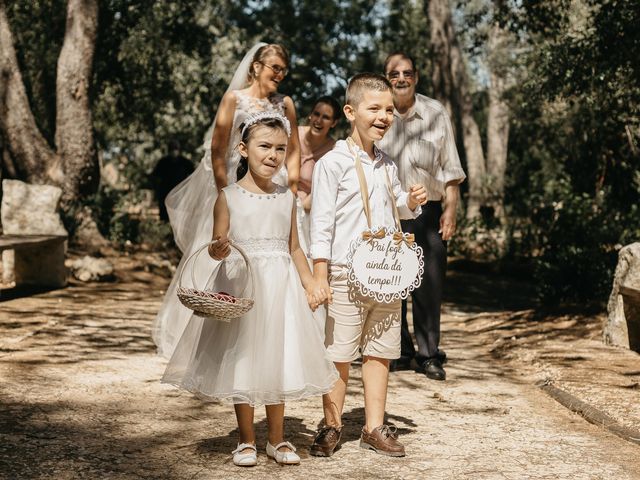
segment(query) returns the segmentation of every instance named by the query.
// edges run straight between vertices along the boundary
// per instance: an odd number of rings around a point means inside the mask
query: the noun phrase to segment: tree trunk
[[[91,79],[91,71],[97,31],[98,11],[98,0],[68,0],[67,17],[64,41],[58,61],[56,87],[56,129],[55,140],[57,152],[64,160],[63,172],[51,171],[52,176],[63,173],[63,178],[55,178],[63,187],[63,204],[76,201],[82,193],[92,193],[98,185],[99,177],[98,162],[93,135],[92,117],[89,102],[89,87]]]
[[[4,1],[0,0],[0,83],[4,84],[0,90],[0,124],[8,151],[13,160],[17,173],[21,178],[30,183],[52,183],[47,174],[47,166],[59,163],[59,159],[40,132],[33,117],[17,60],[13,38],[8,21]]]
[[[427,13],[430,23],[430,37],[434,59],[432,63],[432,79],[434,98],[444,105],[454,124],[459,105],[454,105],[455,95],[454,79],[452,75],[451,62],[451,42],[452,40],[451,23],[447,21],[448,6],[443,0],[431,0],[427,2]]]
[[[486,173],[485,162],[480,133],[478,125],[473,117],[471,101],[469,97],[462,105],[462,118],[463,138],[466,156],[469,189],[468,194],[466,216],[467,219],[475,219],[480,217],[480,207],[484,205],[485,201],[485,196],[484,185],[486,181]]]
[[[68,0],[65,35],[57,66],[56,91],[56,120],[55,151],[46,141],[37,126],[32,113],[17,60],[14,43],[3,0],[0,0],[0,72],[2,84],[0,88],[0,128],[15,169],[16,177],[29,183],[57,185],[63,189],[61,203],[62,209],[69,212],[85,194],[94,192],[99,182],[99,168],[94,139],[89,94],[93,57],[97,33],[98,11],[98,0]],[[75,215],[79,228],[91,232],[83,236],[81,232],[76,232],[77,238],[84,238],[87,244],[101,246],[107,243],[98,232],[87,209],[83,208]]]
[[[501,68],[500,60],[504,58],[505,50],[506,34],[497,23],[491,26],[488,45],[490,52],[489,62],[490,78],[487,135],[487,166],[489,182],[489,197],[494,209],[495,216],[503,222],[504,218],[504,192],[508,147],[509,125],[510,116],[508,107],[503,98],[507,82],[505,69]]]
[[[484,202],[483,186],[486,174],[484,155],[479,128],[473,116],[473,107],[466,67],[460,46],[457,41],[448,0],[428,0],[428,16],[430,20],[431,41],[434,51],[433,73],[432,78],[434,86],[435,97],[445,105],[452,119],[459,119],[463,146],[467,167],[469,191],[467,202],[467,218],[477,218],[480,213],[480,207]]]
[[[2,179],[5,178],[5,155],[5,144],[4,139],[2,135],[2,128],[0,128],[0,184],[1,186]],[[0,104],[2,103],[2,99],[4,99],[5,95],[6,88],[6,84],[3,80],[2,74],[0,68]],[[0,187],[0,202],[2,195],[2,190]],[[0,233],[2,229],[0,224]],[[1,4],[0,8],[2,8]]]

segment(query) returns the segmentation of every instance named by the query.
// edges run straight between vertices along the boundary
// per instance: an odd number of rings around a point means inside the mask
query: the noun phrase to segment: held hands
[[[411,186],[408,193],[407,202],[407,207],[412,211],[419,205],[424,205],[427,201],[427,192],[423,185],[416,184]]]
[[[217,243],[210,244],[208,248],[208,252],[211,257],[216,260],[221,260],[227,257],[230,253],[231,249],[228,238],[219,236],[213,239],[218,240]]]
[[[322,302],[317,299],[309,290],[305,290],[305,292],[307,299],[308,304],[312,311],[315,311]]]
[[[309,284],[305,290],[310,308],[315,311],[318,306],[326,301],[330,304],[332,303],[332,291],[326,278],[318,280],[314,278],[314,280]]]

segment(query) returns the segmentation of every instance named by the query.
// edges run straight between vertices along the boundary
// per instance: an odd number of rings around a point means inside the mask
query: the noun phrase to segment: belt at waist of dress
[[[274,252],[289,253],[289,244],[288,239],[276,238],[262,238],[258,239],[244,239],[240,240],[236,239],[232,239],[233,243],[243,249],[247,255],[269,253]]]

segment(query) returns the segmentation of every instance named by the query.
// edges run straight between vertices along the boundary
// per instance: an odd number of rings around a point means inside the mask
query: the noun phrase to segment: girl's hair
[[[289,59],[290,59],[288,51],[280,44],[267,44],[259,48],[254,55],[249,69],[247,82],[251,82],[255,76],[254,64],[257,62],[262,63],[269,55],[276,55],[282,59],[287,67],[289,66]]]
[[[323,96],[316,99],[313,105],[313,109],[320,103],[329,105],[333,111],[333,119],[338,120],[341,116],[341,108],[337,100],[331,96]]]
[[[274,129],[283,131],[288,136],[287,128],[282,120],[276,117],[265,117],[253,122],[245,129],[245,124],[243,123],[240,127],[242,134],[241,141],[246,144],[250,140],[253,133],[257,128],[261,126],[268,127]]]
[[[246,128],[244,123],[239,126],[242,133],[243,131],[241,141],[247,145],[256,129],[262,126],[282,131],[287,135],[287,130],[282,120],[275,117],[268,117],[259,120],[253,123]],[[248,160],[241,156],[237,171],[236,179],[244,177],[248,170]]]

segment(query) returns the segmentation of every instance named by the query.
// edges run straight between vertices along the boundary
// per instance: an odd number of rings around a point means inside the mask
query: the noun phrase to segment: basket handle
[[[230,246],[238,251],[245,261],[250,279],[250,298],[254,297],[254,283],[253,269],[250,260],[242,248],[234,243],[230,240],[228,240]],[[201,246],[188,257],[180,274],[179,281],[179,286],[183,287],[183,276],[184,272],[187,268],[188,263],[193,259],[194,265],[200,253],[211,245],[218,242],[218,240],[213,240]],[[195,270],[192,265],[191,272],[191,277],[193,288],[198,290],[195,277]]]

